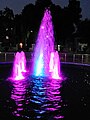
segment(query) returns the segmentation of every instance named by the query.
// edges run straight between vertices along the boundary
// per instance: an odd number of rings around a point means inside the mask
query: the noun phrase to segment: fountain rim
[[[90,67],[90,64],[79,63],[73,62],[60,62],[60,64],[64,64],[71,65],[81,66],[85,66]],[[0,62],[0,65],[3,64],[1,65],[6,64],[13,64],[13,61],[9,62],[10,61],[6,62]],[[27,62],[29,62],[28,60]]]

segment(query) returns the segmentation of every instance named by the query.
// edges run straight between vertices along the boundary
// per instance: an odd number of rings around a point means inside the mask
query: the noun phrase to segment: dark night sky
[[[0,10],[3,10],[6,6],[12,9],[15,14],[17,14],[21,13],[21,12],[25,5],[30,4],[28,3],[33,3],[34,4],[36,0],[0,0]],[[85,18],[89,18],[90,20],[90,0],[78,0],[80,1],[80,5],[82,9],[82,17]],[[60,5],[63,9],[64,6],[67,6],[69,2],[69,0],[52,0],[53,3],[56,4]]]

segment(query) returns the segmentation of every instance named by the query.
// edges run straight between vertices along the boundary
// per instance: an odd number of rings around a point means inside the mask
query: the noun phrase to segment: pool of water
[[[68,120],[79,119],[90,120],[90,67],[88,66],[77,65],[61,63],[61,70],[63,74],[63,80],[58,80],[43,78],[33,78],[30,76],[27,77],[27,79],[17,81],[6,79],[10,76],[12,68],[12,63],[7,63],[5,64],[0,64],[0,120],[39,120],[58,120],[63,119]]]

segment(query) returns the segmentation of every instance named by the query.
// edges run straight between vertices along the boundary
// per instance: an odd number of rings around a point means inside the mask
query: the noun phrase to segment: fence
[[[16,52],[0,52],[0,62],[13,62],[14,60],[14,59]],[[25,52],[26,59],[27,61],[30,60],[30,59],[32,55],[32,53],[30,52]]]
[[[70,62],[79,63],[86,64],[90,64],[90,54],[76,54],[64,53],[60,53],[60,58],[61,62]]]
[[[78,54],[64,53],[59,53],[61,63],[62,62],[70,62],[79,63],[86,64],[90,64],[90,54]],[[0,62],[13,62],[15,54],[17,53],[13,52],[0,52]],[[33,55],[32,52],[25,52],[27,62],[28,61],[30,60],[32,55]]]

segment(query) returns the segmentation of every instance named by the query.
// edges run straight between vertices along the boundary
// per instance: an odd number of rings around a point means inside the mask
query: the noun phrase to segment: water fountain
[[[34,70],[33,73],[34,76],[50,77],[56,79],[60,79],[60,62],[59,58],[58,51],[55,51],[54,46],[55,48],[54,44],[55,40],[54,38],[54,34],[52,20],[51,14],[49,9],[46,9],[44,15],[43,19],[42,19],[38,35],[35,48],[34,52],[34,56],[33,69]]]
[[[10,79],[19,80],[24,79],[25,78],[24,74],[26,71],[26,59],[25,54],[22,50],[21,52],[17,52],[14,59],[13,67],[12,74]]]
[[[55,41],[53,27],[51,13],[49,9],[46,9],[44,13],[43,19],[42,19],[39,31],[36,42],[36,45],[34,51],[33,63],[32,62],[33,66],[32,69],[32,73],[29,74],[29,75],[37,77],[46,77],[56,79],[61,79],[60,74],[60,62],[59,58],[58,51],[57,51],[53,48],[55,47],[54,43]],[[17,52],[15,56],[14,64],[13,65],[12,78],[16,80],[24,79],[26,77],[23,74],[23,72],[26,72],[26,59],[25,54],[22,50],[21,52]]]
[[[49,9],[46,9],[42,20],[36,42],[35,48],[33,54],[32,60],[29,61],[31,62],[27,62],[26,59],[25,54],[23,51],[15,53],[15,58],[13,63],[13,67],[11,77],[8,79],[11,80],[12,87],[11,94],[11,100],[13,100],[15,104],[15,106],[13,110],[11,106],[13,117],[14,116],[27,119],[41,119],[47,117],[46,119],[48,119],[48,116],[50,116],[50,119],[58,119],[63,118],[63,117],[60,110],[61,106],[60,102],[62,102],[60,90],[61,86],[62,78],[61,80],[60,63],[59,56],[58,51],[57,51],[53,48],[55,48],[54,42],[55,42],[53,27],[51,13]],[[28,69],[27,71],[26,61],[28,66],[29,65]]]

